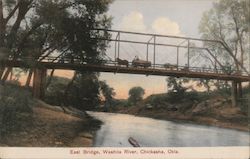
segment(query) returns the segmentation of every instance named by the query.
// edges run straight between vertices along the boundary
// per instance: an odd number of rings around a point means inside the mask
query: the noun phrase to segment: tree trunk
[[[5,21],[3,15],[3,5],[2,0],[0,0],[0,48],[4,46],[5,31]]]
[[[13,44],[16,40],[16,36],[19,29],[22,21],[24,20],[25,16],[29,10],[30,9],[29,5],[30,5],[32,1],[28,2],[30,1],[20,1],[20,4],[19,5],[17,17],[10,31],[10,33],[8,37],[7,47],[12,48]]]
[[[1,81],[5,68],[0,66],[0,79]]]
[[[73,84],[76,78],[77,73],[76,72],[75,70],[74,75],[72,79],[68,84],[64,92],[64,98],[65,102],[64,100],[64,105],[66,105],[68,96],[68,93],[70,88]]]
[[[10,76],[9,80],[12,81],[13,77],[13,69],[11,69]]]
[[[33,97],[40,99],[43,99],[45,96],[45,86],[46,74],[47,76],[46,71],[48,70],[44,69],[35,69],[34,72],[33,87]]]
[[[12,67],[8,67],[3,76],[2,81],[3,85],[5,83],[9,75],[12,70]]]
[[[30,85],[31,80],[33,72],[33,69],[30,69],[29,72],[26,82],[25,87],[29,87]]]
[[[52,80],[54,73],[55,69],[52,69],[52,70],[49,77],[47,82],[46,83],[45,89],[46,87],[47,89],[50,84]]]

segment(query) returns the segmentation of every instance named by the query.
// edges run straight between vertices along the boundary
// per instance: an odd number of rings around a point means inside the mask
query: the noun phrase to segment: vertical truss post
[[[118,32],[118,59],[120,56],[120,32]]]
[[[148,60],[148,54],[149,48],[149,44],[147,44],[147,48],[146,57],[147,62]]]
[[[186,39],[180,43],[176,46],[177,48],[177,70],[179,70],[179,49],[184,42],[186,42]]]
[[[156,36],[154,34],[154,53],[153,62],[154,66],[153,66],[155,69],[155,65],[156,55]]]
[[[150,41],[155,37],[153,36],[148,40],[147,44],[147,48],[146,59],[148,61],[149,48]]]
[[[179,67],[179,47],[177,47],[177,71]]]
[[[119,32],[118,32],[115,39],[116,39],[115,42],[115,52],[114,59],[116,62],[117,54],[117,41],[119,34]],[[116,63],[115,64],[116,66]]]
[[[188,57],[187,66],[189,69],[190,65],[190,40],[188,40]]]
[[[116,62],[116,58],[117,46],[117,41],[115,41],[115,50],[114,59]]]

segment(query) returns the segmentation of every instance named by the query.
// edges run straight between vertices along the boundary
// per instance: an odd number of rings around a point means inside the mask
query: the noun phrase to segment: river
[[[123,114],[106,113],[98,112],[88,112],[89,115],[93,117],[102,121],[103,123],[100,128],[97,132],[95,137],[93,147],[129,147],[131,146],[128,141],[129,136],[135,138],[139,144],[144,147],[199,147],[222,146],[249,146],[250,142],[250,135],[246,132],[229,129],[220,128],[211,126],[207,126],[184,123],[151,119],[152,118],[139,117]]]

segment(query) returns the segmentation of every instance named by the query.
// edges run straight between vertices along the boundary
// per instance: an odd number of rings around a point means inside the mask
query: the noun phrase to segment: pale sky
[[[109,14],[113,16],[113,24],[112,29],[131,31],[139,32],[154,33],[168,35],[173,35],[195,37],[199,38],[198,28],[200,20],[202,16],[203,12],[209,10],[212,6],[213,0],[116,0],[110,7]],[[101,73],[101,79],[106,80],[109,85],[114,88],[117,94],[115,98],[127,98],[129,89],[134,86],[140,86],[144,88],[146,92],[145,96],[155,93],[162,93],[167,91],[167,85],[165,77],[152,76],[136,75],[120,74],[106,73]]]
[[[112,29],[121,30],[131,31],[135,32],[154,33],[166,35],[172,35],[194,37],[199,38],[198,28],[203,12],[209,10],[212,6],[213,0],[115,0],[111,5],[108,13],[113,17],[112,25]],[[166,77],[152,76],[139,75],[123,74],[105,73],[101,73],[100,78],[101,80],[105,80],[109,85],[115,89],[116,94],[116,98],[127,98],[129,89],[135,86],[140,86],[145,89],[145,97],[151,94],[162,93],[167,92],[167,88]],[[66,71],[57,71],[56,75],[57,74],[63,75],[69,78],[71,77],[71,73]],[[131,57],[132,56],[136,55],[130,50],[137,51],[141,49],[136,46],[133,48],[128,48],[127,52],[129,52]],[[163,58],[168,58],[172,63],[175,58],[171,54]],[[111,50],[115,48],[110,48],[110,55],[115,54]],[[160,60],[164,57],[158,57],[158,60]]]

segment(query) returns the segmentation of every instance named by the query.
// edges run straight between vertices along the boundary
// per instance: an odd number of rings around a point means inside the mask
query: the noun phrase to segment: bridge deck
[[[53,69],[74,70],[84,71],[103,72],[123,73],[134,74],[151,75],[164,76],[185,77],[194,78],[215,79],[220,80],[233,81],[246,82],[250,81],[250,76],[242,75],[238,75],[230,74],[230,75],[223,73],[219,73],[199,72],[195,72],[187,70],[173,70],[154,68],[131,67],[128,67],[116,65],[103,65],[85,64],[65,63],[43,62],[36,62],[34,67],[43,67],[47,69]],[[4,62],[5,66],[14,67],[22,67],[29,68],[30,66],[26,63],[22,61],[6,61]]]

